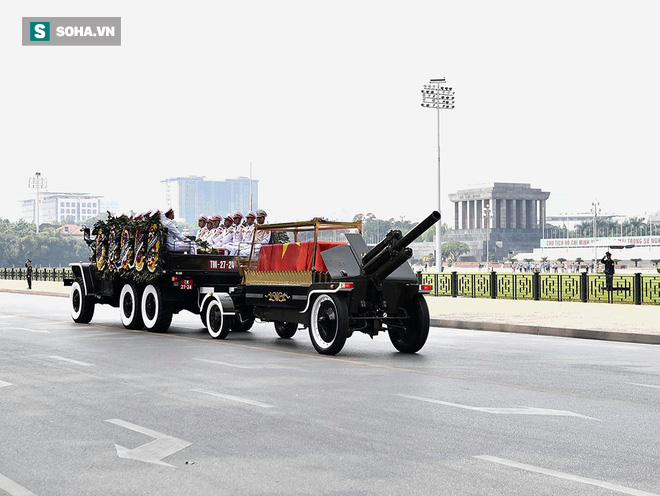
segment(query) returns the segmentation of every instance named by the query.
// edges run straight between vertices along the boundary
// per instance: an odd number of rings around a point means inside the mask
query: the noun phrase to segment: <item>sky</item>
[[[660,66],[656,61],[660,37],[657,1],[612,2],[608,1],[332,1],[151,1],[7,0],[0,4],[0,163],[3,171],[0,217],[15,220],[20,216],[20,201],[34,194],[26,185],[36,170],[48,178],[49,191],[83,191],[118,201],[122,208],[139,211],[165,204],[162,178],[199,174],[213,180],[249,175],[249,163],[260,182],[259,201],[272,220],[282,221],[322,216],[339,219],[370,211],[380,218],[422,219],[438,206],[436,111],[421,107],[421,88],[432,78],[445,77],[455,91],[456,107],[441,114],[441,189],[443,221],[454,224],[449,192],[488,182],[523,182],[550,192],[548,214],[588,211],[597,199],[603,212],[636,215],[660,211]],[[121,16],[122,47],[21,47],[22,16]]]

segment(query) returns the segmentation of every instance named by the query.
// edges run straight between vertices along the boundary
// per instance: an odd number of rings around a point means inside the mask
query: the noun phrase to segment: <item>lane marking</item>
[[[53,358],[54,359],[71,363],[83,366],[94,366],[94,364],[89,363],[75,360],[66,358],[59,356],[49,356],[49,358]]]
[[[240,365],[200,358],[193,358],[193,360],[209,363],[221,365],[235,368],[244,369],[283,369],[300,370],[304,370],[304,369],[282,365],[266,365],[250,366]]]
[[[20,327],[14,327],[14,329],[19,330],[23,330],[35,333],[50,333],[50,331],[44,330],[37,330],[28,328]]]
[[[0,490],[7,492],[11,496],[36,496],[35,494],[8,478],[0,474]]]
[[[173,465],[163,462],[162,459],[192,445],[192,443],[119,419],[108,419],[107,422],[156,438],[155,440],[133,449],[129,449],[115,444],[115,447],[118,457],[128,459],[165,466],[174,467]]]
[[[660,386],[658,385],[653,385],[637,383],[626,383],[632,385],[633,385],[650,388],[660,389]]]
[[[0,388],[3,387],[10,386],[13,384],[6,382],[2,381],[1,379],[0,381]]]
[[[610,490],[626,494],[637,496],[659,496],[659,494],[647,492],[594,479],[587,478],[567,473],[565,473],[521,463],[510,460],[484,455],[473,457],[475,458],[499,464],[546,475],[567,480],[604,488]]]
[[[193,358],[193,360],[209,363],[221,365],[235,368],[244,369],[253,369],[260,368],[262,367],[250,366],[245,366],[233,364],[217,361],[200,358]]]
[[[598,419],[567,411],[522,406],[510,408],[478,407],[454,403],[416,396],[401,394],[394,394],[397,396],[441,405],[482,412],[494,414],[525,415],[563,416],[570,416],[600,421]]]
[[[204,390],[196,389],[191,390],[191,391],[216,397],[229,400],[247,404],[263,408],[272,408],[276,406],[264,403],[235,396],[218,393]]]

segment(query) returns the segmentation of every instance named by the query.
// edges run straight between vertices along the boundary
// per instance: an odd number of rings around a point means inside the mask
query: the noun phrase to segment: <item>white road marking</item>
[[[59,356],[49,356],[49,358],[53,358],[54,359],[71,363],[83,366],[94,366],[94,364],[92,364],[84,362],[66,358]]]
[[[478,407],[454,403],[403,394],[396,394],[397,396],[437,404],[470,410],[484,412],[494,414],[528,415],[563,416],[570,416],[594,420],[600,420],[594,418],[568,411],[556,410],[522,406],[513,408]]]
[[[118,457],[166,466],[173,467],[173,465],[163,462],[162,459],[175,453],[191,445],[192,443],[143,427],[118,419],[108,419],[107,422],[156,438],[155,440],[133,449],[129,449],[115,444]]]
[[[50,331],[44,330],[37,330],[28,328],[20,327],[16,327],[13,329],[19,330],[23,330],[35,333],[50,333]]]
[[[11,496],[36,496],[35,494],[8,478],[0,474],[0,490],[7,492]]]
[[[282,366],[272,365],[248,366],[232,364],[230,363],[211,360],[200,358],[193,358],[193,360],[209,363],[221,365],[235,368],[244,369],[282,369],[305,370],[295,367]]]
[[[230,400],[251,405],[256,406],[263,408],[272,408],[275,406],[268,404],[264,403],[239,397],[209,391],[194,389],[192,391],[212,396]]]
[[[565,473],[521,463],[510,460],[485,455],[473,457],[475,458],[507,466],[542,474],[567,480],[604,488],[613,491],[636,496],[660,496],[655,493],[651,493],[594,479],[587,478],[567,473]]]
[[[3,387],[10,386],[13,384],[6,382],[2,381],[1,379],[0,381],[0,388]]]
[[[660,385],[653,385],[637,383],[627,383],[627,384],[639,386],[643,387],[660,389]]]
[[[13,314],[9,314],[7,315],[0,315],[0,319],[3,319],[16,317],[19,315]]]

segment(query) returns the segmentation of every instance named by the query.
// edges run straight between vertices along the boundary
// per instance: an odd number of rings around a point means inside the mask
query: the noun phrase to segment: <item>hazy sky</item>
[[[420,219],[437,205],[436,111],[420,107],[420,89],[431,78],[445,76],[456,91],[456,108],[442,113],[443,220],[452,225],[453,211],[446,194],[479,182],[525,182],[551,192],[547,212],[587,211],[595,198],[606,212],[637,214],[660,211],[660,86],[658,1],[557,1],[408,2],[372,1],[139,1],[6,0],[0,3],[0,162],[2,166],[1,218],[19,218],[19,200],[28,197],[27,178],[38,170],[48,178],[51,191],[82,191],[103,195],[135,210],[164,205],[161,178],[194,174],[216,179],[248,175],[250,161],[260,184],[260,205],[275,220],[372,212],[378,216]],[[21,47],[21,16],[121,16],[123,47]]]

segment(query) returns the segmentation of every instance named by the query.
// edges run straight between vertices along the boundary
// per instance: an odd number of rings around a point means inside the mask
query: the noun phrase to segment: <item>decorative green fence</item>
[[[60,267],[54,268],[48,267],[46,268],[33,268],[33,281],[63,281],[64,278],[73,278],[73,274],[70,268],[66,267]],[[27,276],[27,268],[0,268],[0,279],[9,280],[26,280]]]
[[[612,290],[607,290],[605,274],[501,273],[492,272],[486,273],[423,273],[419,275],[420,283],[433,285],[431,296],[443,296],[502,299],[514,299],[614,303],[660,305],[660,274],[627,274],[613,275]]]

